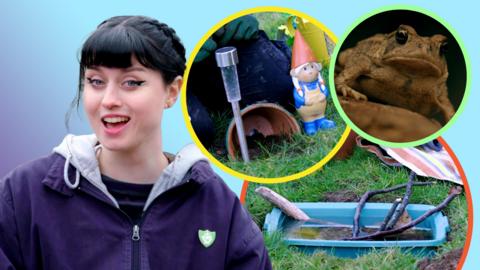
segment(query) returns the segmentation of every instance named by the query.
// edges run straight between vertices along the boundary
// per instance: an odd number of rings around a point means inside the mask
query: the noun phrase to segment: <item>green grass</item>
[[[276,40],[277,38],[278,27],[281,25],[286,24],[288,19],[290,15],[286,13],[270,12],[259,12],[261,13],[256,13],[252,15],[258,20],[259,24],[259,29],[261,29],[266,33],[270,40]]]
[[[294,202],[315,202],[324,201],[324,193],[345,190],[351,191],[360,196],[366,191],[374,189],[380,189],[407,182],[408,175],[407,170],[400,168],[394,168],[383,165],[377,158],[365,151],[357,148],[353,156],[346,161],[330,161],[322,170],[302,179],[282,184],[269,185],[267,186]],[[376,251],[355,259],[349,259],[339,258],[320,253],[311,256],[301,253],[293,247],[288,247],[282,243],[280,234],[265,235],[266,244],[275,269],[410,269],[414,269],[417,262],[423,258],[409,254],[403,253],[398,249],[384,249]],[[465,195],[463,194],[453,200],[443,212],[448,217],[451,229],[447,242],[437,249],[437,256],[454,249],[463,247],[465,242],[468,222],[467,204]],[[436,185],[421,187],[414,187],[410,203],[432,204],[436,205],[443,201],[452,185],[448,182],[438,181]],[[272,206],[254,193],[254,189],[260,185],[250,183],[247,195],[246,206],[257,224],[262,227],[266,214],[272,210]],[[375,196],[371,201],[392,202],[395,198],[403,196],[404,190]],[[433,181],[435,179],[425,179]]]
[[[323,269],[327,270],[364,269],[390,269],[395,270],[402,269],[415,269],[416,262],[419,258],[407,253],[403,253],[397,248],[393,248],[375,251],[364,256],[354,259],[348,259],[331,256],[321,252],[310,255],[305,254],[299,251],[294,247],[289,247],[282,242],[281,234],[273,234],[264,238],[268,249],[270,258],[272,262],[273,269],[286,270],[294,269],[297,270],[312,270]]]

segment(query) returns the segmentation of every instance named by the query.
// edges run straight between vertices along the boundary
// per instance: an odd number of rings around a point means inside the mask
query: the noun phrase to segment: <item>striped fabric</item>
[[[377,145],[366,140],[359,136],[355,139],[358,146],[374,154],[387,165],[392,166],[404,166],[414,171],[417,175],[435,178],[437,179],[450,181],[458,184],[463,185],[459,172],[453,161],[447,151],[439,143],[435,150],[427,146],[420,146],[413,148],[391,148]]]
[[[443,148],[438,152],[426,147],[419,146],[414,148],[394,148],[382,147],[390,156],[419,175],[431,177],[443,180],[447,180],[463,185],[460,175],[453,161],[445,149]]]

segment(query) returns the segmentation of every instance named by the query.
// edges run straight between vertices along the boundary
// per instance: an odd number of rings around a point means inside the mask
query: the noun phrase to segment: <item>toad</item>
[[[413,27],[406,25],[400,25],[398,29],[388,34],[378,34],[360,41],[353,47],[345,50],[340,53],[336,63],[335,72],[335,86],[338,94],[358,100],[368,100],[399,107],[419,113],[431,119],[437,119],[438,113],[445,125],[453,116],[455,111],[448,97],[448,91],[446,83],[448,75],[447,63],[444,55],[447,47],[446,37],[438,34],[428,37],[419,36]]]

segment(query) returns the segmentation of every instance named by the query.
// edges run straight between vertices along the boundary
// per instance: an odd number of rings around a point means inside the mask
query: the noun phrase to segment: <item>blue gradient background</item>
[[[100,4],[92,1],[25,2],[21,1],[1,2],[0,29],[0,175],[4,175],[19,164],[49,153],[54,146],[58,144],[67,132],[64,123],[64,116],[76,92],[78,75],[78,51],[85,38],[102,20],[115,15],[137,14],[151,16],[167,23],[177,30],[185,45],[189,54],[205,32],[226,16],[241,10],[261,5],[279,5],[299,10],[316,18],[332,30],[340,38],[349,26],[361,16],[383,6],[400,3],[396,1],[266,1],[204,1],[195,2],[177,1],[105,1]],[[405,1],[401,4],[409,4],[426,9],[440,17],[456,30],[464,45],[470,58],[471,70],[471,93],[465,109],[454,125],[443,135],[458,157],[467,175],[472,193],[475,217],[478,213],[479,182],[477,133],[480,100],[478,74],[480,70],[479,62],[478,5],[465,1]],[[164,138],[167,151],[175,152],[191,140],[184,124],[179,102],[171,109],[166,112],[164,124]],[[479,236],[480,226],[474,222],[473,238],[464,269],[478,269],[480,246]],[[91,132],[85,116],[81,113],[72,115],[70,133],[82,134]],[[217,170],[238,194],[243,183]]]

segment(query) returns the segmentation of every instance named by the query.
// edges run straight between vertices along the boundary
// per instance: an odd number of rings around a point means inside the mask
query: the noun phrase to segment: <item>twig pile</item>
[[[363,240],[372,239],[389,235],[398,234],[417,225],[426,219],[430,216],[440,211],[444,208],[458,195],[464,190],[460,186],[452,187],[449,194],[445,200],[434,208],[429,210],[422,215],[416,219],[406,224],[395,229],[388,230],[382,231],[378,231],[369,235],[359,237],[355,237],[344,239],[347,240]]]
[[[417,186],[430,185],[436,182],[417,182],[413,181],[416,175],[413,171],[409,174],[409,179],[406,184],[398,185],[387,189],[368,191],[361,198],[356,209],[352,230],[352,237],[343,240],[362,240],[373,239],[389,235],[398,234],[417,225],[430,216],[442,210],[458,195],[462,193],[463,189],[460,186],[452,187],[447,198],[441,203],[434,208],[426,212],[418,218],[396,228],[395,227],[397,224],[399,219],[405,211],[412,193],[412,187]],[[364,236],[358,236],[360,231],[359,224],[360,214],[368,199],[375,195],[395,191],[402,188],[406,188],[406,191],[402,199],[397,198],[385,218],[378,231]]]

